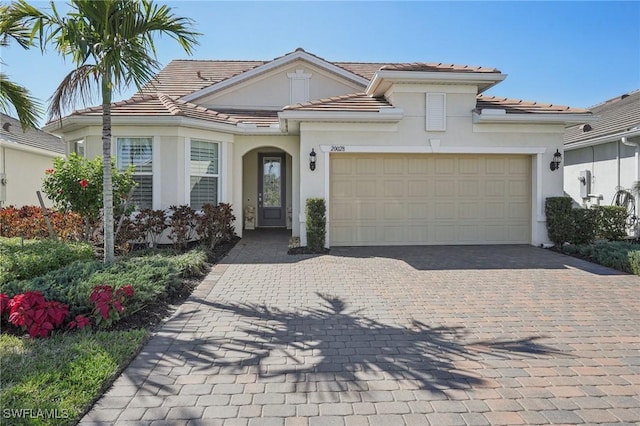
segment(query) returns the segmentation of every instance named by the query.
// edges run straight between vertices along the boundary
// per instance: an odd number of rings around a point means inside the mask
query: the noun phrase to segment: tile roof
[[[5,114],[0,113],[0,139],[19,144],[49,151],[62,155],[66,155],[66,149],[64,144],[61,139],[55,136],[38,129],[29,128],[24,133],[18,120]]]
[[[588,113],[589,111],[585,109],[530,101],[493,96],[477,95],[476,112],[485,109],[498,109],[505,110],[507,114],[520,114],[543,113]]]
[[[242,123],[265,127],[278,123],[278,111],[246,110],[212,110],[179,99],[183,97],[296,52],[305,50],[299,48],[271,61],[195,60],[174,60],[158,73],[156,77],[129,100],[113,103],[112,116],[183,116],[234,125]],[[497,69],[491,68],[439,63],[400,63],[334,62],[327,62],[370,81],[378,70],[397,71],[500,73]],[[293,111],[336,111],[367,112],[376,111],[393,106],[385,98],[372,98],[363,93],[357,93],[286,106],[282,110]],[[589,111],[575,108],[489,96],[478,96],[477,109],[504,109],[509,113],[583,113]],[[78,111],[71,115],[86,115],[99,114],[102,108],[98,106]],[[324,58],[306,52],[304,53],[324,61]]]
[[[333,97],[286,106],[282,110],[289,111],[293,110],[300,111],[338,111],[361,112],[378,112],[384,108],[393,107],[386,99],[371,97],[363,93],[357,93],[346,95]]]
[[[180,116],[231,125],[237,125],[241,123],[253,125],[260,127],[268,127],[272,124],[278,123],[277,111],[231,110],[222,112],[177,99],[163,93],[136,95],[129,99],[112,104],[111,117],[143,117],[147,116],[160,117]],[[102,112],[102,106],[96,106],[74,112],[72,115],[95,116],[100,116]]]
[[[380,70],[403,71],[434,72],[470,72],[479,73],[477,72],[486,73],[500,73],[499,69],[483,67],[440,63],[423,63],[417,62],[415,63],[401,63],[384,65]]]
[[[564,140],[565,144],[582,141],[623,132],[627,131],[635,127],[640,128],[640,89],[611,99],[590,108],[590,112],[599,117],[599,120],[584,126],[580,125],[573,126],[567,129],[565,133]],[[585,131],[582,129],[590,129]]]

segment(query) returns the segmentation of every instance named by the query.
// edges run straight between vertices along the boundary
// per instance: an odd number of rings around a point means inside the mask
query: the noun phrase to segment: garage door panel
[[[526,202],[510,202],[509,205],[509,219],[518,219],[527,216],[529,212],[529,204]]]
[[[409,179],[406,184],[408,197],[413,198],[425,198],[433,193],[431,182],[427,180],[423,180]]]
[[[457,189],[456,194],[460,197],[478,197],[481,193],[481,182],[474,180],[458,180],[457,183]]]
[[[450,157],[444,157],[436,161],[435,174],[439,176],[440,175],[448,175],[453,176],[456,172],[456,163],[454,158]]]
[[[353,186],[354,182],[347,180],[334,179],[331,184],[331,191],[333,195],[336,199],[351,198],[353,194]]]
[[[507,164],[503,158],[487,158],[485,161],[486,167],[486,171],[485,171],[487,175],[503,175],[507,173]]]
[[[373,154],[330,154],[331,218],[331,245],[358,245],[528,243],[530,239],[531,195],[531,160],[530,156],[502,155]]]
[[[408,202],[407,205],[408,219],[412,221],[419,220],[426,220],[431,218],[429,204],[428,202]]]
[[[379,189],[377,185],[376,181],[366,180],[356,180],[354,187],[354,194],[351,195],[355,197],[366,198],[376,198],[379,194]]]
[[[419,158],[407,158],[407,173],[410,175],[426,175],[432,173],[432,162],[429,161],[430,159],[426,157]]]
[[[464,158],[459,160],[459,173],[462,175],[467,175],[471,174],[473,175],[477,175],[479,171],[481,163],[479,161],[469,158]]]
[[[485,206],[485,218],[490,220],[501,219],[505,219],[506,217],[505,208],[506,210],[506,203],[502,202],[491,202],[489,203],[485,203],[484,208]]]
[[[455,196],[456,190],[456,181],[451,180],[438,179],[434,181],[434,185],[435,189],[434,194],[437,197],[447,198],[448,197]]]
[[[377,175],[376,158],[360,158],[356,159],[356,163],[355,170],[356,174],[361,176],[372,175]]]
[[[405,167],[405,161],[400,158],[384,158],[383,161],[383,168],[385,175],[400,175],[404,174]]]
[[[383,219],[386,221],[398,220],[399,221],[404,221],[407,217],[406,207],[404,203],[394,202],[396,203],[386,203],[384,206],[384,212]]]
[[[384,197],[391,198],[404,198],[407,196],[405,195],[407,188],[406,181],[402,180],[386,180],[382,182],[382,185]]]

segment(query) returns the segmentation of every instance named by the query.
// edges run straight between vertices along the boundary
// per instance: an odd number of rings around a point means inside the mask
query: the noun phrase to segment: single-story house
[[[584,205],[600,204],[605,205],[617,204],[613,201],[618,190],[631,190],[635,182],[640,181],[640,89],[608,100],[589,109],[597,117],[598,121],[571,126],[567,130],[564,137],[565,160],[564,169],[565,191],[577,204]]]
[[[64,157],[66,153],[66,147],[60,138],[38,129],[31,128],[23,131],[19,121],[13,117],[0,113],[0,208],[12,205],[17,207],[39,205],[36,191],[41,191],[45,170],[53,167],[53,159],[57,157]],[[51,202],[42,194],[46,205],[50,206]]]
[[[153,81],[129,99],[112,104],[113,154],[121,168],[134,163],[139,186],[134,195],[137,206],[159,209],[186,203],[197,209],[205,202],[230,202],[237,216],[237,233],[257,227],[286,227],[305,244],[305,203],[308,198],[322,197],[327,203],[327,246],[360,245],[463,244],[539,244],[548,242],[544,210],[545,197],[563,195],[563,173],[550,167],[555,153],[562,154],[565,126],[589,121],[592,115],[588,110],[482,95],[507,77],[495,68],[435,63],[381,63],[333,62],[299,49],[269,61],[212,60],[174,60],[161,70]],[[81,142],[88,156],[101,155],[101,106],[79,110],[45,128],[62,136],[71,149]]]

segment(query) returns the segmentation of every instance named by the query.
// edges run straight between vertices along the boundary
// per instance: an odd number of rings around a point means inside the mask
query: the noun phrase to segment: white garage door
[[[472,244],[509,244],[530,242],[531,190],[531,157],[522,155],[366,154],[332,154],[330,160],[330,243],[335,246],[356,245]]]

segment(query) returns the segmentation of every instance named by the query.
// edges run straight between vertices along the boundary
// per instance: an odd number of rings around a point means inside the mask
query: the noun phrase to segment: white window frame
[[[221,182],[222,170],[222,147],[223,145],[220,141],[210,140],[199,138],[187,138],[185,145],[185,203],[191,207],[191,176],[204,177],[213,177],[217,178],[217,183],[216,190],[217,196],[216,205],[223,201],[221,190],[222,186]],[[199,142],[208,143],[217,145],[217,152],[218,156],[217,161],[217,174],[205,173],[192,173],[191,166],[191,149],[192,141]]]
[[[159,209],[158,202],[160,198],[160,177],[157,172],[160,168],[156,165],[160,162],[157,137],[151,136],[130,136],[120,135],[118,136],[113,136],[112,141],[112,156],[115,156],[116,160],[116,166],[119,170],[123,170],[123,166],[120,162],[120,157],[118,154],[120,139],[151,139],[152,159],[152,168],[151,172],[134,172],[132,176],[151,176],[152,180],[152,187],[151,189],[152,197],[150,209]]]
[[[69,143],[68,150],[69,148],[68,154],[76,153],[79,157],[86,158],[86,150],[87,148],[85,139],[78,139],[76,140],[70,141]],[[78,153],[78,147],[81,143],[82,147],[82,154]]]

